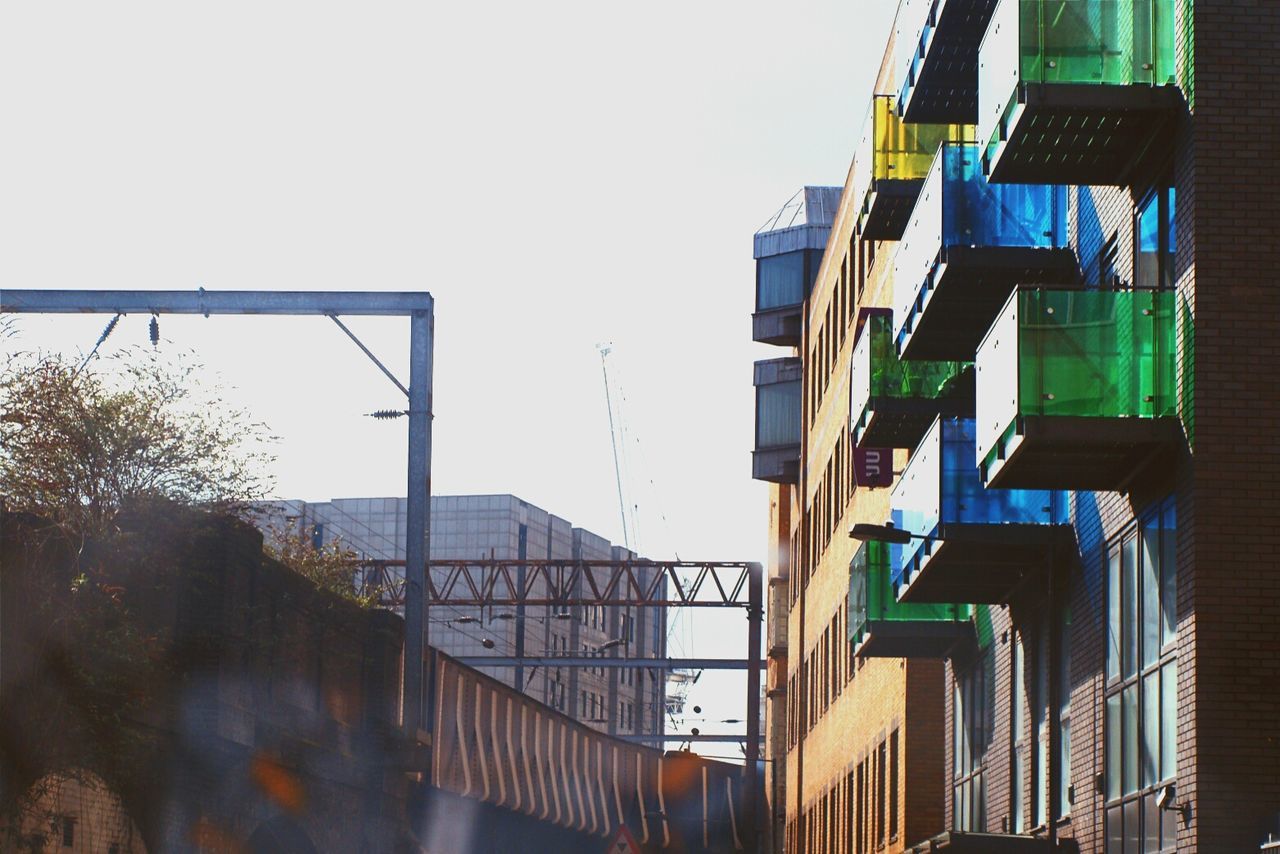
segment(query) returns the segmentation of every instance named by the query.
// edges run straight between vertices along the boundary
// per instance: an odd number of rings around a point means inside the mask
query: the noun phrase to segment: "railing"
[[[1174,42],[1175,0],[1001,0],[990,22],[979,53],[979,139],[989,145],[1018,102],[1018,86],[1025,83],[1123,85],[1160,85],[1176,83]]]
[[[977,459],[987,462],[1016,427],[1020,416],[1076,416],[1110,418],[1156,418],[1178,414],[1177,345],[1177,307],[1175,291],[1135,290],[1125,291],[1021,289],[1013,294],[977,353]]]
[[[895,526],[924,538],[945,537],[946,525],[1040,525],[1059,524],[1066,521],[1066,493],[1058,490],[984,489],[977,464],[974,420],[967,418],[939,418],[920,443],[894,489],[891,499],[892,519]],[[900,581],[903,570],[926,545],[926,539],[914,539],[908,544],[892,551],[894,582]]]
[[[984,177],[978,145],[974,144],[944,142],[930,168],[895,257],[894,290],[894,311],[899,329],[912,314],[920,287],[947,250],[956,247],[1061,248],[1068,246],[1066,186],[1047,185],[991,184]]]

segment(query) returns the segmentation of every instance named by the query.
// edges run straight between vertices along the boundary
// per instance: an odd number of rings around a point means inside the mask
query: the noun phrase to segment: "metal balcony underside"
[[[976,636],[973,624],[970,620],[942,621],[928,620],[910,621],[890,620],[886,621],[870,621],[865,624],[863,639],[856,648],[856,654],[862,657],[897,658],[945,658],[962,645],[976,643]]]
[[[798,484],[799,478],[800,445],[756,450],[752,454],[752,478],[782,484]]]
[[[925,179],[898,179],[890,178],[876,180],[866,198],[861,227],[861,238],[867,240],[899,240],[906,228],[917,198]]]
[[[1129,184],[1145,158],[1171,146],[1173,125],[1184,104],[1180,90],[1174,86],[1024,83],[1019,86],[1012,114],[1006,121],[1003,140],[990,141],[984,164],[991,183],[1042,183],[1123,186]]]
[[[978,524],[954,523],[939,527],[937,533],[908,570],[899,592],[899,601],[907,603],[937,603],[966,602],[978,604],[1001,604],[1023,579],[1043,568],[1050,557],[1057,526],[1021,524]]]
[[[752,314],[752,341],[779,346],[800,346],[802,331],[802,305],[792,305],[758,311]]]
[[[855,444],[862,448],[898,448],[913,449],[918,446],[937,416],[972,416],[974,412],[973,386],[969,383],[968,393],[940,398],[908,398],[874,397],[869,400],[860,424],[855,427]]]
[[[995,6],[995,0],[945,0],[940,7],[938,20],[924,57],[919,63],[916,81],[903,90],[902,112],[904,121],[912,123],[975,123],[978,116],[978,49]]]
[[[1078,268],[1073,250],[1065,248],[996,247],[954,247],[945,249],[928,282],[923,285],[923,305],[919,296],[909,327],[897,343],[898,355],[904,359],[972,361],[980,343],[1016,285],[1071,282],[1078,278]]]
[[[1006,441],[998,458],[982,465],[983,484],[992,488],[1064,489],[1102,491],[1124,491],[1155,467],[1172,460],[1183,438],[1181,423],[1177,417],[1146,418],[1126,417],[1037,416],[1020,416],[1016,432]]]

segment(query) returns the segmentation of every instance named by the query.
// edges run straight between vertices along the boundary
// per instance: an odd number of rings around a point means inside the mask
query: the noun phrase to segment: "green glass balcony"
[[[1152,467],[1170,458],[1183,438],[1178,412],[1177,340],[1180,334],[1175,291],[1145,290],[1115,291],[1023,288],[1011,295],[977,353],[977,454],[983,482],[989,487],[1054,488],[1081,490],[1122,490]]]
[[[855,153],[850,198],[863,200],[858,219],[858,232],[863,240],[896,240],[900,238],[918,194],[939,146],[945,141],[974,141],[974,126],[961,124],[907,124],[898,117],[895,95],[875,95],[872,100],[864,126],[862,139]]]
[[[995,0],[904,0],[899,10],[895,39],[896,80],[901,84],[898,105],[903,120],[912,123],[975,123],[978,115],[978,48],[995,7]]]
[[[906,604],[898,601],[891,577],[889,546],[883,543],[866,541],[857,551],[850,565],[850,581],[848,605],[848,633],[858,655],[868,657],[911,658],[940,658],[948,656],[958,645],[975,640],[971,606],[955,604]]]
[[[802,430],[802,361],[795,357],[757,361],[754,366],[754,383],[756,390],[756,417],[752,472],[753,479],[790,484],[798,483]]]
[[[893,337],[892,312],[887,309],[864,309],[852,356],[851,379],[851,428],[858,447],[914,449],[938,415],[972,415],[974,410],[974,383],[972,363],[945,361],[903,361],[898,358]]]
[[[1000,0],[979,50],[978,136],[983,145],[986,172],[993,182],[1125,185],[1136,180],[1145,159],[1160,160],[1170,141],[1172,125],[1185,106],[1176,78],[1174,43],[1175,0]]]

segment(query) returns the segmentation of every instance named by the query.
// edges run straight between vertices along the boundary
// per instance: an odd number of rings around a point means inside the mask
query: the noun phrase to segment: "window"
[[[886,797],[886,744],[881,742],[876,755],[876,802],[875,806],[877,847],[882,847],[886,843],[885,832],[886,826],[885,819]]]
[[[1046,824],[1047,776],[1049,737],[1047,714],[1048,682],[1048,640],[1045,632],[1040,630],[1034,644],[1036,655],[1034,681],[1034,693],[1032,698],[1031,711],[1033,726],[1033,749],[1031,769],[1032,777],[1032,825],[1038,827]]]
[[[1172,500],[1166,500],[1109,548],[1107,567],[1108,622],[1105,702],[1106,854],[1174,851],[1176,847],[1177,813],[1157,808],[1156,799],[1161,788],[1176,777],[1177,662],[1176,657],[1176,517]]]
[[[1135,217],[1134,281],[1137,288],[1171,288],[1174,284],[1174,263],[1176,251],[1176,235],[1175,218],[1176,196],[1174,188],[1166,187],[1152,192],[1141,204]]]
[[[756,310],[760,311],[801,304],[807,296],[821,260],[821,252],[801,250],[759,259],[757,263],[757,283]]]
[[[856,768],[858,816],[856,824],[855,840],[856,844],[855,854],[863,854],[866,850],[867,799],[866,794],[866,762],[860,762]]]
[[[953,735],[953,808],[955,829],[963,831],[984,831],[986,826],[984,776],[986,755],[991,742],[994,707],[994,649],[989,647],[982,652],[977,663],[966,673],[957,678],[953,687],[954,712]]]
[[[1010,808],[1012,829],[1013,833],[1024,833],[1026,829],[1024,788],[1027,776],[1030,748],[1027,737],[1027,706],[1025,649],[1022,635],[1019,631],[1015,636],[1011,649],[1011,666],[1012,696],[1010,723],[1010,730],[1012,734],[1012,766],[1010,778]]]
[[[66,848],[70,848],[74,847],[75,841],[75,819],[68,817],[63,817],[61,822],[62,840],[62,847]]]
[[[889,836],[891,841],[896,840],[898,835],[898,798],[899,776],[899,732],[895,729],[890,736],[888,756],[889,766],[888,813]]]
[[[1070,668],[1071,654],[1070,632],[1071,618],[1069,608],[1064,608],[1057,619],[1060,682],[1058,715],[1059,721],[1059,756],[1057,766],[1057,794],[1056,817],[1062,817],[1069,814],[1072,795],[1070,788],[1071,774],[1071,761]]]

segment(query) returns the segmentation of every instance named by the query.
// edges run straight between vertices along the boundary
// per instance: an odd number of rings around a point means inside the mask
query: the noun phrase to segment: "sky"
[[[766,561],[767,485],[749,479],[753,418],[752,361],[786,354],[750,341],[753,233],[804,184],[843,184],[894,9],[893,0],[691,0],[628,4],[580,0],[445,3],[240,1],[207,4],[126,1],[117,3],[7,4],[0,24],[0,288],[429,290],[435,298],[433,493],[511,493],[617,542],[623,541],[598,343],[612,342],[609,369],[622,396],[629,502],[638,506],[640,549],[654,558]],[[326,318],[162,318],[161,348],[195,352],[208,385],[218,382],[277,435],[277,494],[310,499],[405,493],[405,423],[374,421],[364,413],[400,406],[400,394]],[[107,317],[24,317],[6,347],[84,352],[93,347]],[[699,656],[742,654],[746,645],[741,613],[685,618],[680,644]],[[351,318],[348,324],[395,373],[407,380],[408,323],[402,319]],[[708,673],[689,695],[711,719],[742,717],[740,676]],[[146,342],[148,317],[123,319],[102,352]]]

